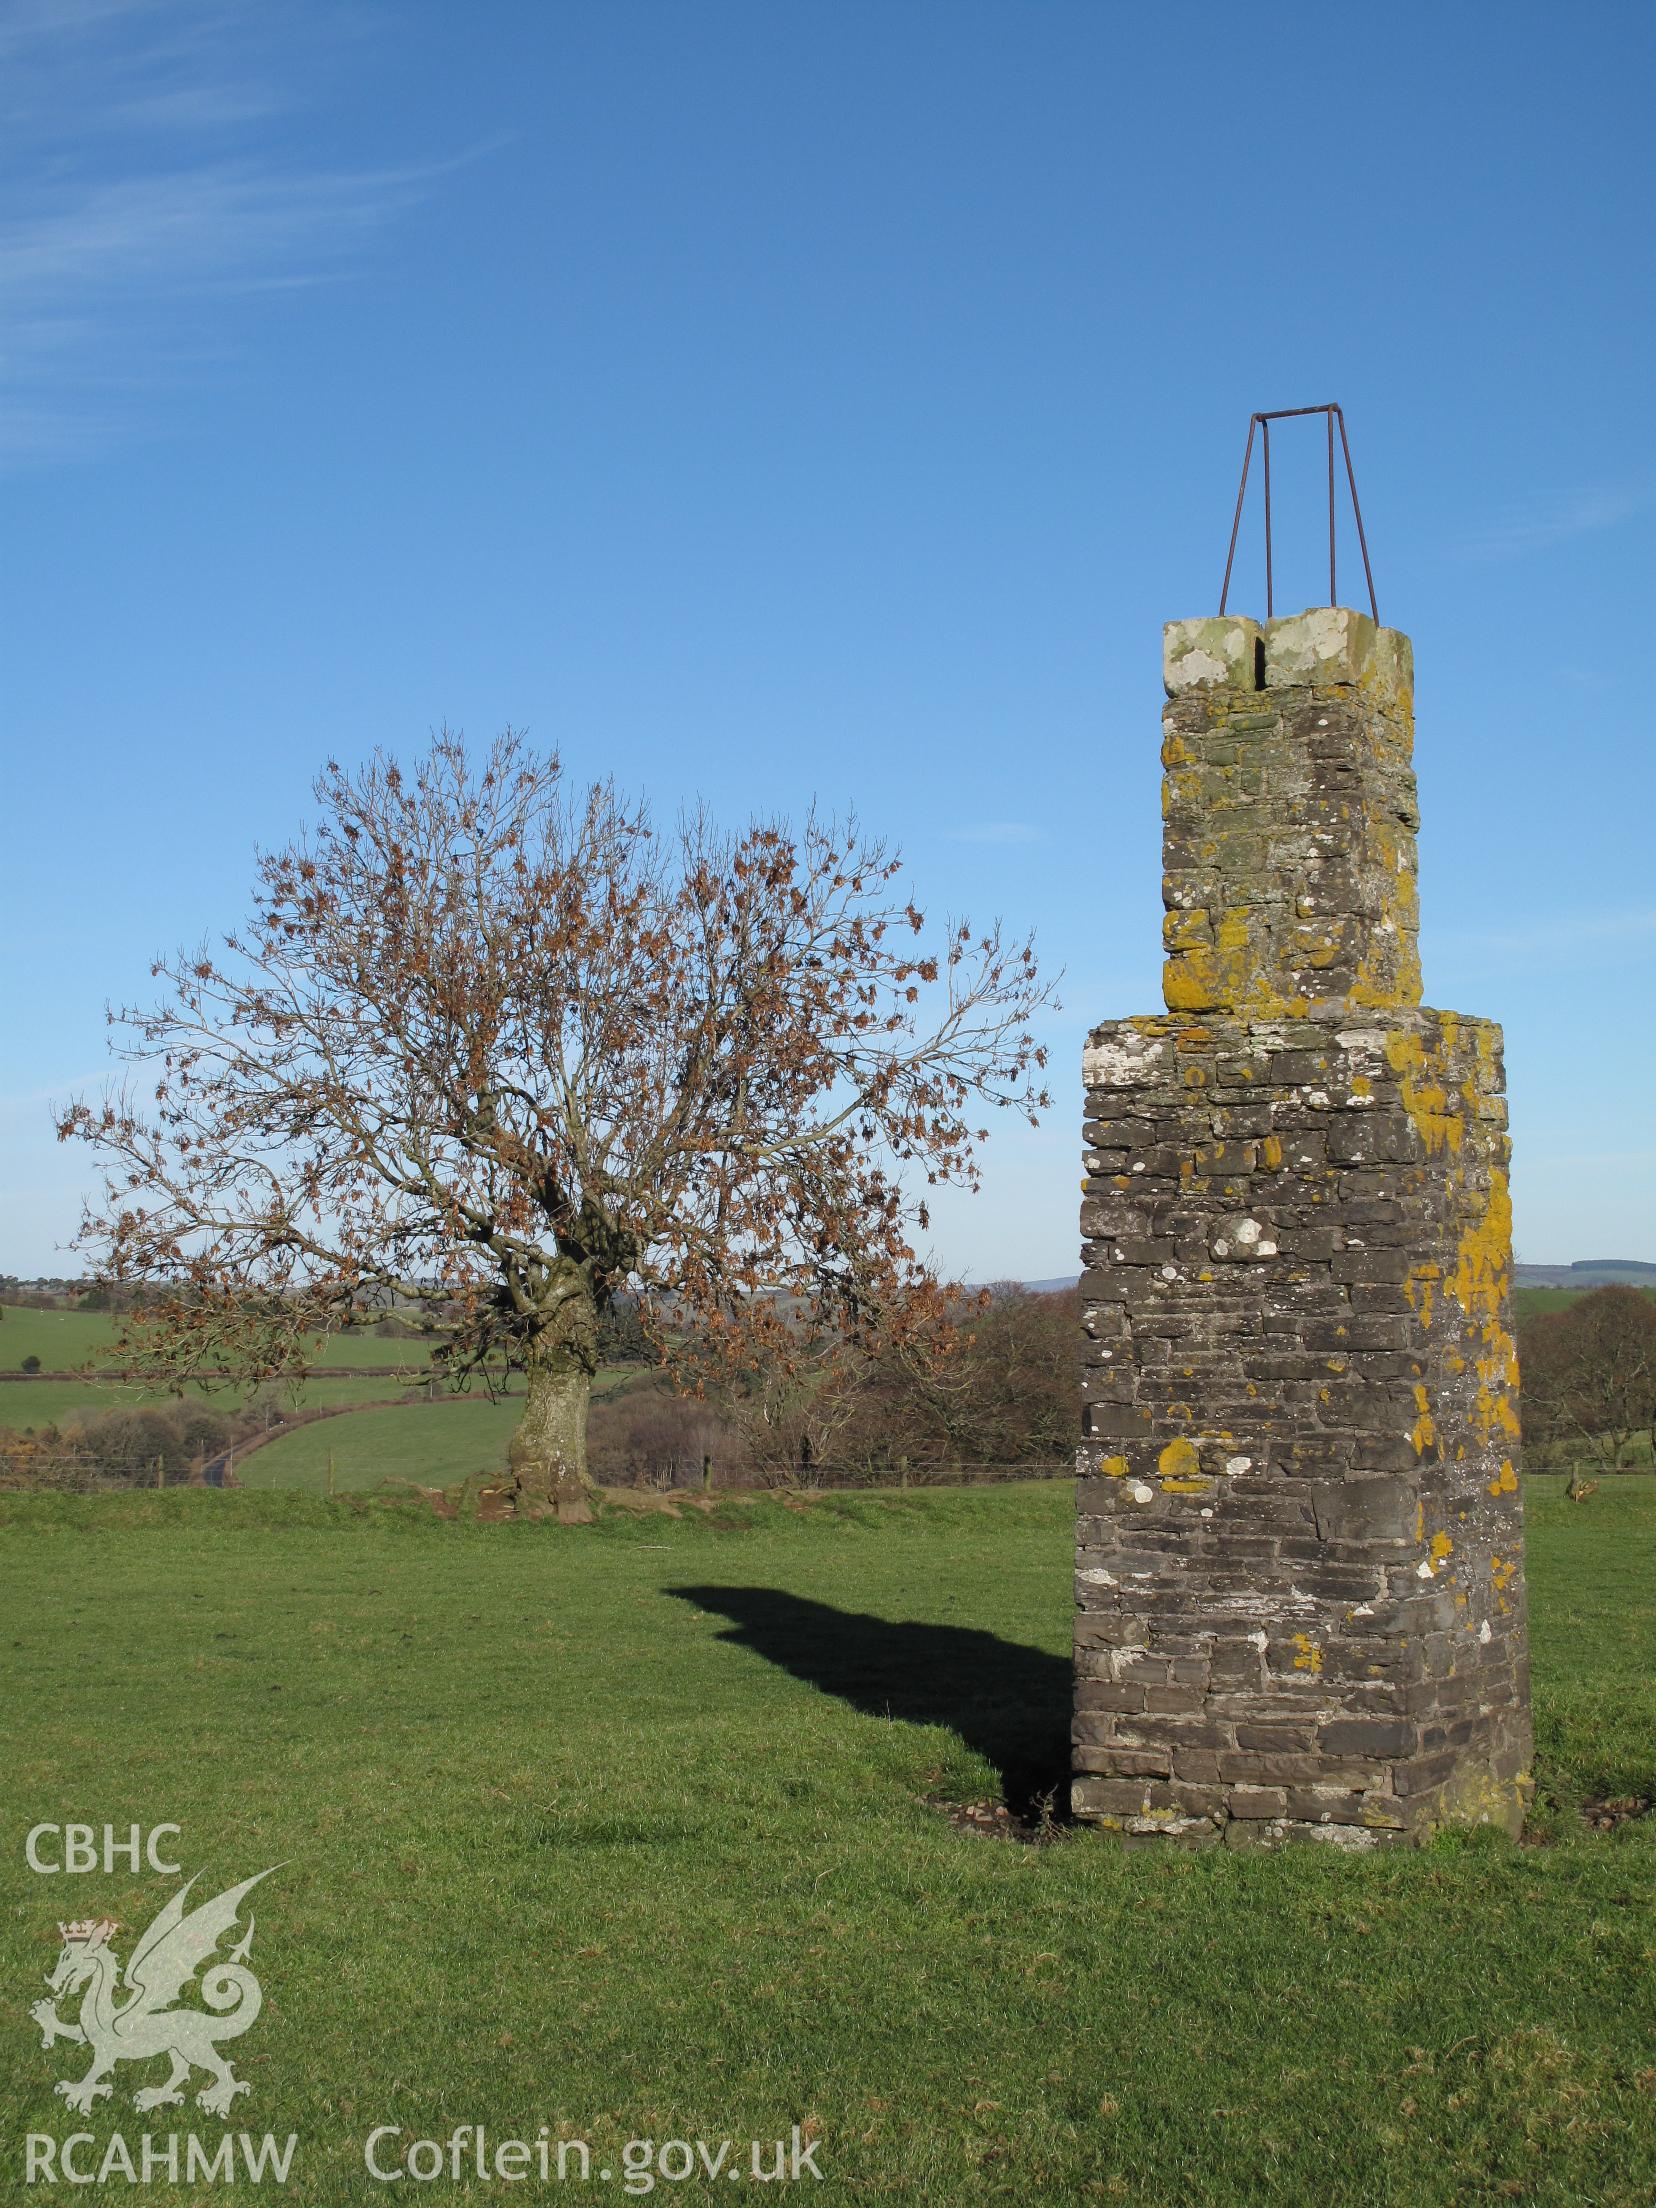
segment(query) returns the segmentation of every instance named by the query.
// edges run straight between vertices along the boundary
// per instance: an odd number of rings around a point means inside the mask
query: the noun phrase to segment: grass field
[[[1516,1287],[1513,1292],[1514,1307],[1519,1320],[1565,1309],[1594,1287],[1609,1285],[1623,1285],[1637,1287],[1641,1293],[1656,1296],[1656,1287],[1648,1286],[1642,1280],[1631,1279],[1621,1282],[1595,1282],[1582,1287],[1565,1288],[1561,1287],[1527,1286]]]
[[[353,1336],[316,1344],[315,1362],[331,1369],[303,1383],[296,1401],[306,1408],[388,1400],[416,1385],[429,1360],[428,1344]],[[15,1373],[27,1355],[37,1356],[48,1373],[98,1366],[112,1356],[117,1322],[105,1313],[46,1311],[7,1305],[0,1326],[0,1368]],[[115,1380],[31,1378],[0,1382],[0,1426],[39,1430],[75,1417],[150,1404],[168,1405],[177,1400],[163,1390]],[[191,1388],[184,1393],[218,1408],[234,1409],[242,1398],[234,1388]],[[284,1407],[291,1400],[289,1388],[273,1381],[254,1392]],[[363,1367],[401,1368],[402,1377],[361,1371]]]
[[[1541,1798],[1534,1847],[1474,1834],[1388,1858],[1123,1855],[1089,1832],[1030,1847],[956,1830],[934,1806],[1057,1782],[1067,1721],[1071,1494],[1067,1485],[723,1506],[712,1518],[610,1515],[593,1529],[449,1524],[408,1509],[267,1493],[0,1499],[0,1586],[9,1656],[0,1737],[8,1778],[0,1915],[16,2123],[0,2152],[17,2169],[17,2133],[77,2128],[51,2084],[85,2067],[81,2049],[42,2051],[24,2013],[56,1955],[55,1918],[106,1910],[141,1928],[176,1882],[128,1873],[44,1880],[24,1869],[21,1836],[35,1821],[179,1822],[181,1860],[223,1884],[281,1862],[259,1894],[254,1952],[269,2004],[237,2059],[252,2087],[234,2127],[300,2135],[291,2197],[324,2207],[407,2195],[368,2178],[361,2145],[374,2124],[441,2139],[462,2122],[533,2140],[542,2122],[588,2140],[618,2195],[625,2140],[782,2138],[798,2123],[820,2142],[821,2196],[870,2201],[1134,2201],[1176,2208],[1397,2208],[1506,2200],[1642,2208],[1656,2192],[1656,1818],[1592,1832],[1579,1814],[1589,1797],[1656,1794],[1656,1491],[1629,1479],[1574,1507],[1551,1485],[1531,1491],[1531,1575]],[[140,2118],[127,2069],[92,2130],[221,2129],[193,2107]],[[466,2176],[428,2190],[478,2200],[502,2190]]]
[[[174,1405],[177,1399],[166,1392],[118,1382],[32,1380],[0,1384],[0,1425],[20,1430],[62,1423],[67,1419],[94,1416],[111,1409]],[[340,1373],[305,1381],[298,1399],[302,1408],[391,1400],[422,1384],[416,1377],[407,1380]],[[234,1389],[188,1387],[186,1397],[205,1402],[209,1408],[232,1412],[243,1406],[244,1396]],[[254,1392],[259,1402],[269,1401],[279,1409],[290,1405],[289,1390],[273,1382]]]
[[[522,1408],[522,1378],[514,1375],[508,1395],[492,1404],[480,1388],[435,1408],[432,1420],[417,1406],[371,1409],[349,1420],[327,1420],[304,1426],[252,1454],[238,1475],[248,1487],[291,1487],[323,1494],[329,1451],[335,1456],[335,1491],[370,1488],[389,1477],[451,1485],[477,1469],[497,1469]],[[279,1407],[329,1408],[351,1404],[384,1404],[418,1385],[427,1357],[426,1345],[354,1337],[321,1345],[318,1361],[336,1368],[303,1382],[296,1395],[283,1383],[269,1382],[253,1393]],[[166,1391],[114,1380],[31,1378],[0,1382],[0,1426],[33,1431],[113,1409],[176,1402]],[[65,1370],[110,1354],[115,1322],[101,1313],[63,1313],[7,1306],[0,1328],[0,1364],[14,1370],[24,1354],[36,1354],[48,1369]],[[623,1366],[603,1372],[594,1388],[595,1400],[636,1383],[640,1368]],[[191,1387],[184,1393],[215,1408],[234,1411],[245,1398],[235,1389]],[[405,1368],[400,1377],[366,1373],[351,1368],[365,1363]]]
[[[335,1492],[365,1490],[391,1478],[438,1486],[454,1485],[473,1473],[498,1471],[523,1410],[521,1379],[514,1382],[517,1392],[492,1403],[481,1392],[433,1405],[386,1407],[302,1426],[257,1450],[238,1465],[236,1477],[245,1488],[293,1488],[319,1495],[326,1490],[328,1457],[333,1455]],[[592,1387],[594,1402],[622,1392],[638,1380],[639,1367],[618,1367],[600,1374]]]
[[[369,1489],[390,1478],[437,1486],[454,1484],[472,1472],[498,1470],[523,1409],[522,1395],[493,1403],[481,1397],[421,1406],[365,1410],[346,1419],[329,1419],[302,1426],[252,1453],[237,1468],[236,1477],[244,1488],[295,1489],[319,1495],[325,1491],[329,1456],[333,1456],[335,1492]]]
[[[117,1320],[110,1314],[92,1311],[61,1311],[4,1305],[0,1326],[0,1365],[16,1371],[26,1356],[37,1355],[47,1371],[67,1371],[108,1361],[117,1337]],[[382,1339],[367,1333],[313,1340],[311,1362],[344,1370],[363,1367],[424,1366],[429,1358],[430,1344],[413,1339]]]

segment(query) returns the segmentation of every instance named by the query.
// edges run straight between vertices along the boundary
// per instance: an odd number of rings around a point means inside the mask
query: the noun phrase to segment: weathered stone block
[[[1249,691],[1258,689],[1263,666],[1264,633],[1256,622],[1238,617],[1214,617],[1169,623],[1164,630],[1163,651],[1164,684],[1170,698],[1188,689],[1215,684]]]
[[[1347,684],[1374,687],[1396,696],[1413,696],[1413,661],[1411,641],[1400,632],[1379,626],[1370,616],[1344,607],[1319,607],[1295,616],[1271,620],[1264,630],[1264,689]]]

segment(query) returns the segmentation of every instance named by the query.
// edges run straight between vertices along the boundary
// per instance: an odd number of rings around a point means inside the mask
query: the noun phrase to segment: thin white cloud
[[[1616,527],[1636,514],[1649,502],[1650,485],[1636,482],[1588,487],[1564,492],[1540,493],[1490,515],[1481,527],[1463,539],[1460,548],[1464,556],[1476,560],[1506,560],[1545,550],[1572,539]]]
[[[992,821],[967,825],[948,832],[949,840],[963,843],[989,845],[1018,845],[1041,841],[1042,831],[1031,824],[1013,821]]]
[[[229,7],[216,0],[26,0],[0,20],[0,178],[10,214],[0,233],[0,306],[6,397],[0,424],[0,457],[15,463],[78,453],[152,421],[159,402],[249,339],[248,298],[334,279],[359,262],[376,231],[417,203],[453,162],[357,169],[296,161],[260,123],[295,103],[301,60],[307,80],[319,69],[315,40],[272,44],[282,13]],[[335,37],[354,38],[371,19],[341,10]]]

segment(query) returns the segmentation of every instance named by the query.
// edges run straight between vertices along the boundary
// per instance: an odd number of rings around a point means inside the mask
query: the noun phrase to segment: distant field
[[[0,1321],[0,1366],[16,1371],[26,1356],[36,1355],[47,1370],[64,1370],[109,1362],[117,1334],[117,1321],[112,1314],[92,1311],[53,1311],[5,1305]],[[422,1367],[428,1362],[431,1344],[423,1340],[378,1338],[367,1333],[315,1340],[310,1362],[340,1368],[407,1366]]]
[[[230,1386],[186,1389],[186,1397],[228,1410],[237,1408],[249,1392],[279,1404],[307,1408],[389,1400],[420,1384],[429,1362],[429,1343],[354,1335],[315,1343],[312,1362],[333,1369],[304,1383],[295,1398],[285,1383],[269,1382],[250,1392]],[[110,1314],[86,1311],[68,1312],[6,1306],[0,1319],[0,1370],[14,1374],[31,1354],[47,1373],[108,1366],[113,1360],[118,1321]],[[0,1380],[0,1427],[32,1430],[109,1410],[177,1401],[168,1391],[115,1380],[56,1378]]]
[[[43,1310],[7,1305],[0,1308],[0,1364],[15,1371],[27,1355],[37,1355],[48,1368],[67,1369],[110,1347],[115,1335],[115,1321],[106,1313]]]
[[[386,1479],[401,1479],[432,1486],[454,1485],[475,1472],[493,1472],[503,1467],[506,1447],[522,1413],[521,1395],[492,1404],[482,1395],[434,1404],[387,1407],[302,1426],[250,1454],[235,1472],[243,1487],[324,1493],[330,1452],[334,1460],[334,1482],[337,1491],[369,1489]],[[620,1368],[601,1375],[594,1389],[595,1400],[619,1392],[637,1380],[636,1368]]]
[[[506,1447],[523,1409],[520,1399],[493,1404],[482,1399],[370,1410],[301,1427],[252,1453],[236,1469],[236,1479],[245,1488],[298,1490],[315,1494],[325,1493],[328,1459],[333,1456],[337,1491],[370,1489],[389,1477],[434,1486],[454,1484],[474,1472],[493,1472],[503,1466]]]
[[[1514,1290],[1514,1304],[1519,1319],[1565,1309],[1598,1286],[1633,1286],[1643,1293],[1656,1296],[1656,1288],[1647,1287],[1642,1281],[1629,1280],[1615,1282],[1607,1281],[1590,1282],[1574,1288],[1520,1286]]]
[[[18,1430],[62,1423],[66,1418],[91,1416],[111,1409],[173,1404],[178,1400],[167,1392],[119,1382],[35,1379],[0,1382],[0,1426]],[[343,1373],[306,1381],[297,1399],[299,1408],[328,1407],[338,1404],[391,1400],[421,1383],[414,1374],[405,1379]],[[232,1411],[241,1406],[245,1396],[233,1387],[206,1390],[193,1386],[185,1391],[188,1400],[205,1402],[212,1408]],[[290,1402],[290,1391],[283,1385],[271,1383],[252,1393],[285,1408]]]

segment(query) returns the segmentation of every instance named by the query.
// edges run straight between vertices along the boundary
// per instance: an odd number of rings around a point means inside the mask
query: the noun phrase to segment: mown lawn
[[[233,2126],[300,2135],[290,2197],[322,2207],[386,2198],[515,2196],[474,2179],[388,2188],[367,2177],[361,2143],[377,2123],[440,2139],[464,2122],[532,2140],[542,2123],[586,2138],[616,2179],[624,2140],[818,2137],[823,2198],[1365,2207],[1514,2200],[1640,2208],[1656,2194],[1656,1818],[1592,1832],[1579,1813],[1590,1797],[1656,1794],[1656,1482],[1609,1482],[1583,1507],[1533,1483],[1530,1560],[1542,1798],[1532,1847],[1474,1834],[1403,1855],[1126,1856],[1092,1833],[1033,1847],[957,1831],[931,1803],[1037,1793],[1060,1773],[1067,1720],[1071,1493],[1066,1485],[723,1506],[713,1517],[612,1516],[595,1528],[481,1527],[306,1495],[192,1493],[0,1503],[7,1837],[0,1866],[6,2068],[19,2104],[0,2151],[17,2199],[21,2133],[77,2128],[51,2084],[85,2067],[80,2049],[42,2051],[25,2013],[56,1953],[55,1918],[107,1911],[141,1928],[175,1882],[131,1873],[43,1879],[24,1868],[23,1835],[35,1821],[180,1822],[182,1861],[224,1884],[281,1862],[258,1894],[255,1950],[269,2005],[236,2057],[253,2086]],[[193,2108],[137,2115],[129,2069],[92,2130],[221,2129]]]

